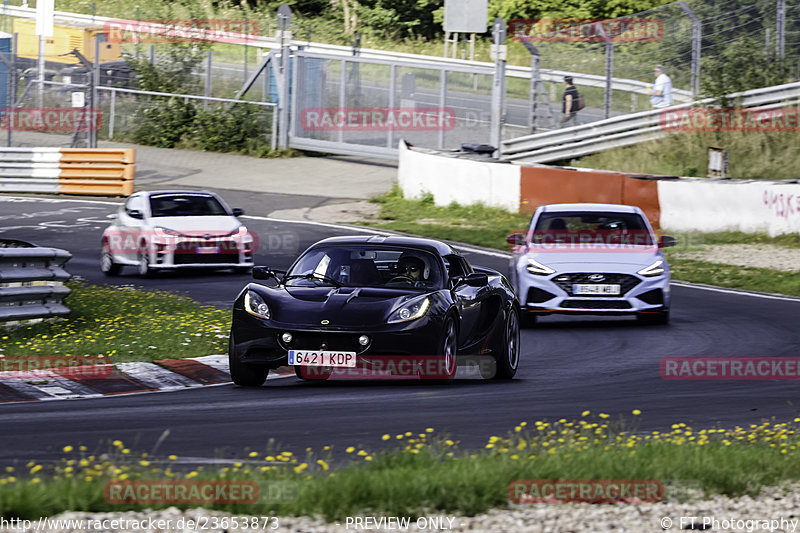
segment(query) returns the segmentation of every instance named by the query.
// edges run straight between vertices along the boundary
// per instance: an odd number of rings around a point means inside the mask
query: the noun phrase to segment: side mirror
[[[658,243],[659,248],[673,247],[677,245],[677,241],[674,237],[668,236],[661,236]]]
[[[245,211],[241,208],[233,208],[232,211],[233,216],[238,217],[244,215]]]
[[[527,235],[520,232],[516,232],[509,235],[506,240],[509,245],[514,246],[521,246],[526,244]]]
[[[467,285],[473,287],[482,287],[488,284],[488,274],[475,272],[459,278],[456,282],[456,286],[463,285]]]
[[[131,211],[127,211],[128,216],[135,219],[139,219],[140,220],[144,218],[143,214],[141,211],[137,210],[129,210]]]
[[[261,266],[254,266],[252,269],[252,275],[253,279],[262,280],[268,280],[276,277],[274,272],[267,267]]]

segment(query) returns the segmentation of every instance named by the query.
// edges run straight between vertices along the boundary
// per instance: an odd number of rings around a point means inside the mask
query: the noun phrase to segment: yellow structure
[[[97,26],[80,26],[55,24],[54,27],[53,36],[45,38],[45,57],[47,62],[66,64],[79,64],[77,57],[69,53],[75,48],[90,61],[94,62],[95,42],[95,35],[100,34],[107,34],[106,30]],[[35,33],[35,20],[29,19],[14,18],[12,31],[18,35],[17,48],[19,57],[34,60],[38,59],[39,45],[39,38]],[[107,43],[101,36],[100,49],[100,63],[121,59],[120,45],[116,43]]]

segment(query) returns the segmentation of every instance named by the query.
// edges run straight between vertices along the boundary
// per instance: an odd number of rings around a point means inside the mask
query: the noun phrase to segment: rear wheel
[[[257,387],[262,385],[266,381],[269,369],[262,366],[242,363],[235,354],[233,336],[231,333],[229,344],[229,368],[232,381],[239,386],[250,387]]]
[[[122,266],[114,262],[112,254],[108,252],[104,251],[101,256],[101,260],[100,267],[101,271],[107,276],[115,276],[119,275]]]
[[[493,352],[496,364],[496,371],[492,379],[506,380],[511,379],[515,376],[519,363],[520,341],[519,315],[516,308],[512,307],[507,311],[503,327],[503,334],[499,336]]]
[[[641,323],[645,325],[669,325],[670,315],[669,308],[661,311],[637,315],[637,320]]]

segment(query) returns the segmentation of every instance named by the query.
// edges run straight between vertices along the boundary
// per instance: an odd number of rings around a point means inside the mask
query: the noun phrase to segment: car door
[[[474,271],[464,258],[455,255],[451,255],[446,257],[449,267],[450,281],[455,302],[460,314],[459,347],[466,346],[473,343],[480,334],[482,307],[488,295],[487,286],[475,287],[458,281]]]

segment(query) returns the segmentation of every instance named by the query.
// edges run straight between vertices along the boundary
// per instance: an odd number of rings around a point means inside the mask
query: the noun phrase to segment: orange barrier
[[[62,148],[60,150],[62,163],[110,163],[131,164],[135,164],[135,149],[102,149]]]
[[[129,196],[134,190],[135,164],[135,149],[61,149],[60,170],[58,178],[58,193],[65,194],[115,196]]]
[[[541,205],[556,203],[580,203],[585,202],[635,205],[641,208],[655,228],[659,228],[660,210],[658,197],[657,180],[610,171],[590,170],[537,166],[522,166],[520,181],[520,213],[532,213]]]

